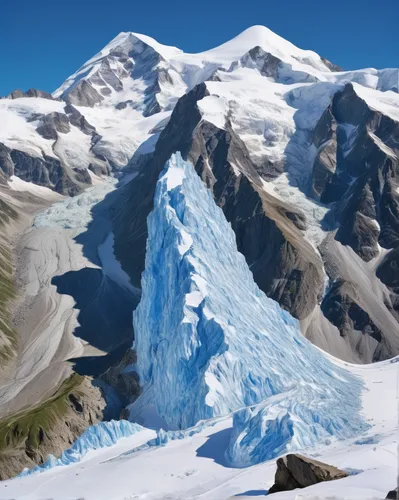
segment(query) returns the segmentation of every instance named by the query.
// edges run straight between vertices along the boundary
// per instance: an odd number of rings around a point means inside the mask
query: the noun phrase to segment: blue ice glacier
[[[22,476],[43,472],[54,467],[69,465],[80,461],[89,451],[111,446],[117,443],[118,440],[124,437],[128,437],[143,430],[142,426],[125,420],[113,421],[104,422],[91,426],[75,441],[71,447],[63,452],[60,458],[56,459],[53,455],[49,455],[45,463],[41,466],[37,466],[30,470],[26,469],[19,475]]]
[[[297,322],[274,301],[266,297],[257,286],[243,256],[237,250],[234,232],[190,163],[183,161],[180,154],[175,154],[167,164],[158,181],[153,210],[148,218],[148,238],[145,270],[142,277],[142,299],[134,314],[135,345],[137,352],[137,368],[144,391],[132,407],[131,417],[138,418],[149,406],[154,408],[171,429],[185,429],[203,420],[235,412],[232,439],[226,455],[233,465],[242,466],[268,459],[285,452],[359,434],[368,427],[360,415],[362,382],[349,372],[334,363],[301,335]]]

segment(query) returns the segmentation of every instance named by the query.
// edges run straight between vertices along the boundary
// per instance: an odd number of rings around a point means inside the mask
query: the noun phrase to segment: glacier
[[[19,477],[40,473],[58,466],[66,466],[78,462],[90,451],[95,450],[114,445],[119,439],[131,436],[143,430],[143,427],[135,423],[124,420],[103,422],[89,427],[73,444],[69,449],[65,450],[59,458],[49,455],[45,463],[37,466],[32,469],[26,469],[21,473]]]
[[[201,421],[235,412],[232,436],[226,455],[232,465],[241,467],[272,458],[287,451],[322,444],[360,434],[368,427],[361,415],[362,381],[334,362],[303,337],[295,320],[274,301],[266,297],[257,286],[243,256],[238,252],[234,232],[190,163],[177,154],[170,159],[158,180],[153,209],[148,218],[148,238],[145,270],[142,276],[142,299],[134,314],[135,348],[137,352],[137,369],[143,391],[131,407],[131,417],[139,421],[146,408],[154,407],[169,429],[186,429]]]

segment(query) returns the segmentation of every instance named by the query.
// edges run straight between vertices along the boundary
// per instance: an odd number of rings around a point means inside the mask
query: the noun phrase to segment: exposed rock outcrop
[[[0,170],[8,177],[15,175],[28,182],[32,182],[41,186],[48,187],[59,193],[74,196],[91,184],[91,179],[86,169],[71,169],[63,165],[58,158],[43,155],[42,157],[32,156],[23,151],[11,149],[0,143]],[[51,129],[46,129],[47,133]]]
[[[399,496],[399,488],[397,487],[396,489],[389,491],[386,497],[386,500],[397,500]]]
[[[331,62],[325,58],[323,57],[321,57],[321,59],[326,66],[333,72],[339,72],[343,71],[343,68]]]
[[[325,193],[326,187],[330,182],[333,175],[336,169],[337,145],[337,123],[332,113],[330,105],[323,114],[313,132],[313,143],[317,150],[316,156],[313,164],[311,194],[314,198],[323,201],[327,201]]]
[[[8,479],[21,472],[25,468],[44,463],[49,453],[58,456],[89,426],[99,422],[102,418],[105,403],[99,389],[94,387],[89,378],[73,375],[70,379],[66,380],[53,396],[36,407],[22,411],[0,422],[0,480]]]
[[[96,104],[100,103],[104,99],[93,87],[87,80],[82,80],[66,95],[61,96],[68,104],[92,107]]]
[[[380,246],[391,249],[399,244],[399,200],[395,190],[399,182],[399,123],[387,115],[373,109],[358,95],[352,84],[347,84],[343,90],[335,95],[331,105],[322,116],[315,130],[313,142],[318,149],[314,163],[312,178],[312,195],[325,203],[335,202],[329,217],[329,223],[338,224],[337,240],[350,247],[367,262],[378,255]]]
[[[70,104],[68,104],[63,108],[68,117],[70,123],[80,129],[84,133],[88,135],[92,135],[96,133],[96,130],[76,108]]]
[[[304,488],[325,481],[337,480],[347,477],[348,473],[333,466],[308,458],[298,454],[290,454],[277,460],[277,470],[275,476],[275,482],[269,491],[269,495],[276,492],[293,490],[299,488]]]
[[[100,380],[104,382],[115,390],[122,402],[122,405],[125,406],[133,400],[139,395],[140,391],[139,379],[137,373],[131,370],[124,370],[128,367],[130,367],[137,362],[137,357],[135,352],[133,349],[129,348],[120,362],[110,367],[105,373],[100,376]]]
[[[24,97],[38,97],[47,99],[52,100],[54,100],[53,96],[50,93],[32,88],[25,92],[24,92],[18,89],[15,90],[10,93],[7,97],[7,98],[12,99],[16,99]]]
[[[305,71],[294,70],[291,64],[283,61],[274,55],[264,50],[259,46],[255,46],[237,61],[232,64],[230,70],[233,70],[240,65],[244,67],[255,68],[259,71],[261,75],[266,76],[285,83],[298,82],[315,82],[319,79],[314,75],[312,75]]]
[[[377,277],[395,294],[399,294],[399,247],[398,247],[387,254],[376,270]]]
[[[78,74],[74,83],[66,87],[61,96],[68,104],[92,107],[106,100],[111,95],[123,91],[125,79],[139,80],[144,87],[140,96],[134,100],[122,101],[115,104],[116,109],[123,109],[129,105],[142,112],[143,116],[149,116],[164,110],[165,104],[158,98],[163,88],[173,85],[173,78],[178,78],[180,83],[180,78],[177,74],[172,76],[168,69],[161,64],[165,61],[160,53],[130,32],[120,44],[115,46],[95,63],[95,70],[86,78],[81,78]],[[75,78],[74,74],[71,79]]]
[[[64,113],[53,112],[43,116],[41,120],[41,124],[35,129],[39,134],[46,139],[57,140],[58,136],[58,132],[66,134],[70,132],[70,126],[68,118]]]
[[[353,283],[339,279],[332,284],[322,303],[322,310],[326,318],[337,327],[343,336],[347,335],[354,330],[372,336],[379,344],[382,339],[381,332],[368,315],[356,302],[357,297],[359,293],[356,287]]]

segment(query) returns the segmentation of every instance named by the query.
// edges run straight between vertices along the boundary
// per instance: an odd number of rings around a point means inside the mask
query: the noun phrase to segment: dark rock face
[[[378,278],[395,294],[399,294],[399,248],[396,248],[387,254],[383,261],[379,265],[376,272]]]
[[[6,179],[14,174],[14,164],[10,154],[11,150],[7,147],[4,144],[0,143],[0,171],[5,175]]]
[[[51,94],[44,91],[38,90],[32,88],[25,92],[24,92],[20,90],[19,89],[15,90],[8,95],[7,98],[11,99],[15,99],[23,97],[38,97],[47,99],[51,100],[55,100],[54,99]]]
[[[385,299],[386,306],[399,323],[399,246],[386,255],[377,268],[376,273],[377,277],[386,285],[390,293],[389,297]],[[396,355],[396,351],[393,351],[392,356]]]
[[[65,113],[68,115],[69,122],[73,125],[80,129],[81,131],[87,135],[91,135],[95,134],[96,130],[76,108],[70,104],[67,104],[64,108]]]
[[[116,207],[117,213],[113,224],[114,228],[115,240],[114,248],[115,254],[125,270],[130,276],[133,286],[140,287],[141,283],[141,274],[144,268],[144,261],[147,237],[147,217],[153,207],[153,200],[157,179],[170,155],[178,149],[179,144],[186,145],[184,154],[187,155],[187,145],[191,140],[193,130],[202,117],[195,103],[209,93],[204,85],[199,85],[179,100],[173,112],[176,119],[172,120],[161,134],[157,143],[154,153],[150,156],[137,177],[137,182],[133,182],[126,186],[123,201],[120,206]],[[193,109],[191,113],[184,112],[188,108]]]
[[[293,70],[292,65],[283,61],[274,55],[263,50],[260,46],[256,46],[242,56],[240,60],[232,63],[231,70],[235,69],[238,65],[251,68],[255,68],[264,76],[273,78],[277,81],[281,81],[285,83],[294,83],[292,77],[287,76],[285,69],[288,69],[291,74],[295,73],[295,82],[302,81],[303,82],[315,82],[319,80],[316,77],[305,72]]]
[[[126,109],[128,105],[129,102],[127,101],[123,101],[119,103],[114,107],[119,110]]]
[[[386,497],[387,500],[397,500],[399,497],[399,488],[397,487],[396,489],[389,491]]]
[[[284,491],[288,491],[300,488],[304,488],[321,482],[341,479],[347,477],[347,473],[333,466],[308,458],[298,454],[290,454],[277,460],[277,470],[275,476],[275,483],[269,491],[269,494]]]
[[[73,196],[79,193],[86,187],[91,184],[91,178],[86,170],[72,170],[64,167],[58,159],[49,156],[37,157],[33,157],[22,151],[17,150],[13,150],[0,143],[0,170],[7,178],[15,174],[23,180],[47,187],[52,189],[59,193]]]
[[[313,165],[311,192],[310,195],[316,199],[320,200],[336,169],[337,145],[337,124],[332,112],[330,105],[324,112],[313,133],[313,143],[318,150]]]
[[[337,327],[343,336],[354,330],[372,336],[377,342],[381,342],[382,336],[380,331],[370,318],[366,311],[363,310],[356,301],[358,296],[358,291],[353,283],[342,280],[337,280],[331,287],[324,299],[321,307],[324,314],[329,321]]]
[[[135,351],[129,348],[119,363],[111,367],[104,373],[100,377],[101,380],[105,382],[108,386],[112,387],[116,390],[118,395],[123,401],[123,406],[128,404],[140,394],[139,377],[137,373],[131,370],[125,370],[126,367],[134,365],[137,361],[137,357]]]
[[[298,318],[307,316],[315,305],[322,291],[323,279],[320,267],[303,243],[301,229],[306,226],[305,216],[282,203],[276,207],[276,200],[270,198],[263,192],[257,171],[244,144],[227,123],[224,130],[202,120],[196,102],[209,94],[205,85],[201,84],[179,100],[167,126],[160,136],[153,154],[142,167],[138,176],[128,185],[114,222],[115,248],[116,255],[131,278],[133,285],[139,288],[141,275],[143,270],[147,236],[146,219],[152,208],[156,182],[160,173],[171,154],[178,150],[193,163],[198,174],[212,192],[216,202],[222,208],[236,235],[238,250],[244,254],[259,287]],[[292,238],[285,235],[292,232]]]
[[[169,71],[159,65],[164,60],[156,50],[131,34],[122,45],[114,48],[107,56],[103,57],[96,71],[87,78],[78,80],[61,95],[68,104],[92,107],[99,103],[114,92],[123,91],[125,79],[141,80],[145,86],[142,97],[135,101],[123,101],[116,104],[116,109],[123,109],[128,105],[140,110],[145,117],[160,112],[162,109],[157,97],[161,90],[161,85],[173,84],[173,79]]]
[[[162,57],[150,47],[142,42],[139,44],[135,44],[134,48],[128,55],[134,59],[140,53],[140,64],[134,66],[131,72],[131,77],[134,79],[138,79],[142,78],[146,84],[146,88],[144,94],[144,105],[143,116],[150,116],[161,111],[161,107],[157,98],[157,94],[161,91],[160,84],[169,81],[171,84],[171,80],[167,70],[158,68],[159,63],[162,61]]]
[[[107,88],[104,84],[108,84],[113,90],[118,91],[123,89],[123,85],[121,81],[112,70],[108,59],[104,58],[101,63],[99,70],[91,77],[91,82],[94,84],[99,85],[105,88]],[[103,89],[100,90],[103,91]]]
[[[58,136],[57,132],[64,133],[70,132],[70,126],[68,118],[65,114],[56,112],[52,112],[52,113],[45,115],[42,120],[42,124],[37,127],[36,131],[46,139],[57,140]]]
[[[278,78],[278,68],[282,61],[280,59],[273,55],[264,51],[260,46],[256,46],[241,58],[240,63],[245,67],[256,67],[263,76]],[[232,68],[233,70],[237,63],[233,63]]]
[[[61,96],[68,104],[84,106],[92,107],[96,104],[102,102],[103,98],[93,87],[90,83],[85,80],[81,80],[68,94]]]
[[[25,96],[24,92],[19,89],[17,89],[13,91],[7,96],[7,98],[12,99],[17,99]]]
[[[313,143],[318,149],[314,162],[312,177],[311,195],[325,203],[335,203],[329,216],[329,224],[338,225],[336,239],[345,245],[349,245],[366,263],[379,254],[378,244],[388,249],[399,245],[399,199],[396,193],[396,187],[399,183],[399,122],[370,108],[357,94],[352,84],[347,84],[343,90],[335,95],[331,105],[322,116],[314,132]]]
[[[341,67],[331,62],[325,58],[323,57],[321,57],[321,59],[326,66],[328,68],[333,72],[338,72],[345,71]]]
[[[77,127],[85,134],[91,136],[91,151],[93,155],[93,161],[88,165],[82,164],[81,168],[70,168],[67,163],[57,157],[49,156],[32,156],[25,152],[11,149],[0,143],[0,169],[1,177],[6,179],[15,174],[23,180],[50,188],[60,193],[73,196],[79,193],[86,187],[92,183],[88,168],[97,175],[110,175],[110,167],[108,161],[101,155],[94,152],[93,147],[101,137],[96,133],[96,129],[91,125],[79,111],[68,103],[64,108],[65,113],[57,112],[52,112],[48,114],[34,114],[29,118],[29,122],[40,122],[35,131],[46,139],[54,141],[52,147],[57,156],[57,142],[60,137],[59,134],[68,134],[71,130],[71,126]]]

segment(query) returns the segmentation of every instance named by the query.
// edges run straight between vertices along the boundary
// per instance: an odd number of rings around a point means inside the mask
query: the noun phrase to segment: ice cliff
[[[111,446],[117,443],[119,439],[131,436],[144,429],[140,425],[125,420],[113,421],[99,423],[90,427],[75,441],[71,447],[63,452],[59,459],[50,454],[43,465],[37,466],[30,470],[26,469],[21,475],[22,476],[43,472],[57,466],[63,466],[78,462],[90,451]]]
[[[234,465],[243,466],[271,458],[286,451],[358,434],[367,428],[360,415],[362,383],[351,374],[335,364],[301,335],[297,322],[275,302],[265,296],[256,285],[244,258],[237,250],[235,236],[221,211],[191,165],[176,154],[168,163],[158,181],[153,210],[148,219],[149,236],[147,243],[146,267],[142,277],[142,299],[134,315],[138,371],[143,392],[132,408],[132,416],[138,416],[154,405],[157,412],[170,428],[184,429],[202,420],[234,412],[234,428],[227,456]]]

